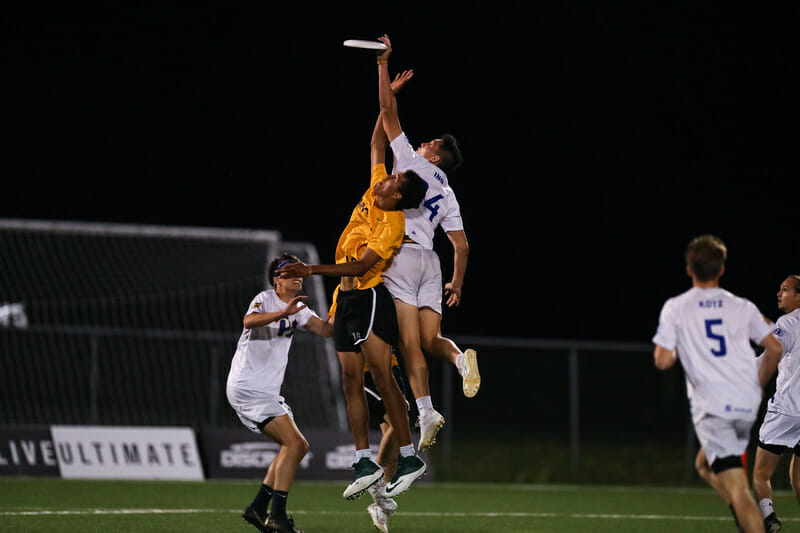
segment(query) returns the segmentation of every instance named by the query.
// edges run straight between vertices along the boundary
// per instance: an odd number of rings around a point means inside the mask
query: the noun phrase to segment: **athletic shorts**
[[[800,440],[800,417],[788,415],[772,411],[767,411],[759,432],[759,446],[772,453],[780,454],[787,448],[795,448],[795,454],[797,455],[797,447]]]
[[[293,417],[291,409],[282,396],[263,392],[237,388],[228,386],[226,390],[227,397],[231,406],[239,417],[244,426],[256,433],[261,433],[267,423],[278,416],[288,415]]]
[[[393,297],[418,308],[428,307],[440,314],[442,313],[442,295],[443,289],[442,276],[439,258],[435,251],[426,249],[417,244],[404,243],[393,257],[390,266],[383,274],[384,283]]]
[[[694,425],[696,434],[706,455],[708,463],[713,469],[715,460],[733,457],[740,458],[744,453],[749,442],[751,429],[753,424],[753,420],[731,420],[711,415],[705,415]]]
[[[337,352],[360,352],[359,345],[373,332],[390,345],[397,347],[398,333],[397,316],[394,301],[385,286],[381,283],[371,289],[356,289],[348,291],[339,290],[337,300],[334,325],[334,342]]]
[[[364,379],[364,388],[367,400],[369,411],[369,426],[373,429],[379,429],[382,422],[383,424],[386,411],[385,406],[378,390],[373,381],[370,373],[366,371]],[[410,410],[410,404],[408,400],[408,389],[401,369],[399,365],[392,365],[392,373],[403,395],[406,399],[407,409]]]

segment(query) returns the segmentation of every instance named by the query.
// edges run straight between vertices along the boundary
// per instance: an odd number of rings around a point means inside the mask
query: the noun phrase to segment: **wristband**
[[[378,60],[377,63],[377,65],[384,65],[388,64],[388,60]]]

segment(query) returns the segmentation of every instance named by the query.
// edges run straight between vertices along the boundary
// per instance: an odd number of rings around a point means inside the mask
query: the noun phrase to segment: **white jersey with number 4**
[[[775,393],[768,405],[768,409],[784,414],[794,416],[800,416],[800,308],[778,318],[773,333],[780,342],[783,348],[783,353],[779,362]]]
[[[415,152],[405,134],[401,133],[390,143],[394,156],[393,173],[412,170],[418,174],[428,185],[423,203],[417,208],[404,210],[406,235],[426,249],[433,249],[433,241],[436,228],[440,225],[445,232],[463,230],[463,225],[460,213],[460,208],[453,191],[449,186],[446,173],[437,166]]]
[[[694,288],[666,301],[662,309],[657,333],[653,338],[653,343],[669,350],[676,350],[685,374],[687,391],[695,423],[707,413],[726,419],[756,420],[762,396],[762,390],[758,378],[758,361],[749,341],[760,343],[771,331],[771,327],[753,303],[721,288],[702,289]]]
[[[279,395],[288,361],[288,356],[294,332],[297,328],[304,329],[310,318],[317,315],[305,305],[296,313],[264,326],[250,329],[245,328],[241,334],[228,376],[227,386],[235,388],[262,392]],[[280,311],[286,308],[287,303],[282,301],[272,289],[257,294],[251,302],[246,314],[265,313]]]

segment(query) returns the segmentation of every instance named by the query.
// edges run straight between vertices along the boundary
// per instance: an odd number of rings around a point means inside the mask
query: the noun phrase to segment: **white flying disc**
[[[348,47],[365,49],[378,50],[384,50],[388,47],[384,43],[377,41],[351,39],[349,40],[345,40],[343,44]]]

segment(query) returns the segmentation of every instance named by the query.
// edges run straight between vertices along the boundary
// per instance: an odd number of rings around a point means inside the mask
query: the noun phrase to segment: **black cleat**
[[[242,518],[249,523],[261,531],[267,533],[271,531],[266,525],[267,518],[266,516],[262,517],[253,507],[249,505],[242,513]]]
[[[303,533],[302,530],[298,529],[294,524],[293,518],[289,517],[278,519],[268,516],[266,523],[266,531],[278,533]]]
[[[764,519],[764,524],[766,533],[779,533],[782,529],[782,524],[777,518],[776,514],[773,512]]]

